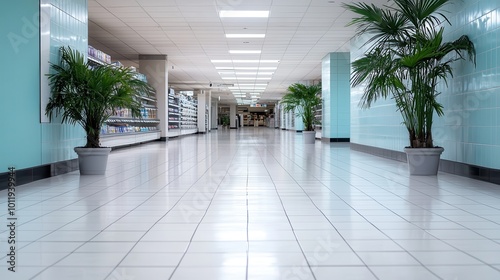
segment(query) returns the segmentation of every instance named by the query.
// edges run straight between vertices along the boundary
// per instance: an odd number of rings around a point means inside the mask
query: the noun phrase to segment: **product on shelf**
[[[109,64],[111,64],[111,56],[105,53],[100,50],[98,50],[93,47],[89,45],[88,48],[88,56],[102,62]]]

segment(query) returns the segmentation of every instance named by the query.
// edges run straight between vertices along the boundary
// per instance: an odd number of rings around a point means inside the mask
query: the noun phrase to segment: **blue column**
[[[322,140],[328,142],[350,142],[350,53],[346,52],[336,52],[327,54],[322,61],[322,96],[323,100],[322,115]]]
[[[301,110],[301,108],[297,108],[295,111],[293,115],[295,119],[295,128],[294,126],[295,131],[300,132],[302,132],[304,129],[304,124],[302,118],[303,117],[297,116],[296,112],[299,110]]]

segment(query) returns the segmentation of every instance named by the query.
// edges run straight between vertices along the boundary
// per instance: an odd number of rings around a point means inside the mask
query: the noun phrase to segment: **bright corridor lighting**
[[[277,60],[233,60],[233,63],[278,63],[281,61]]]
[[[222,10],[218,13],[221,18],[228,17],[260,17],[265,18],[269,17],[269,11],[254,11],[236,10]]]
[[[276,67],[235,67],[230,66],[226,67],[215,67],[217,71],[218,70],[275,70],[278,68]]]
[[[257,78],[253,77],[222,77],[220,78],[225,79],[232,80],[230,79],[239,80],[271,80],[271,77],[255,77]]]
[[[219,60],[215,59],[217,60],[211,60],[212,63],[278,63],[281,61],[277,60]]]
[[[261,38],[265,38],[265,34],[225,34],[226,38],[245,38],[254,39]]]
[[[236,75],[272,75],[275,73],[273,72],[235,72]]]
[[[234,77],[221,77],[221,79],[228,80],[271,80],[271,77],[236,77],[232,76]]]

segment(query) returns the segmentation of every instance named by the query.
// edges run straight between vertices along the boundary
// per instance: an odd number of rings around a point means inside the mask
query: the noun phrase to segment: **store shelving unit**
[[[168,137],[176,137],[180,135],[181,113],[179,98],[179,95],[175,94],[175,92],[173,89],[169,89],[168,98]]]
[[[243,117],[243,126],[248,126],[253,125],[252,116],[253,115],[248,114],[244,114]]]
[[[140,117],[132,117],[130,110],[126,108],[115,108],[112,115],[105,123],[101,129],[101,145],[107,147],[115,147],[140,143],[155,140],[161,137],[158,125],[160,123],[157,112],[157,103],[155,97],[155,92],[150,92],[145,96],[141,97],[142,108]],[[92,66],[111,64],[111,60],[110,56],[89,46],[89,49],[87,58]],[[137,72],[137,78],[145,80],[145,76]],[[116,66],[121,65],[117,62]]]
[[[188,96],[181,93],[179,97],[180,101],[180,113],[181,113],[180,117],[181,121],[180,126],[180,135],[184,135],[197,133],[198,129],[197,128],[197,102],[193,96]]]

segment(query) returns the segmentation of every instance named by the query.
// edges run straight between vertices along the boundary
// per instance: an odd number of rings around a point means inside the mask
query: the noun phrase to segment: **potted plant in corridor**
[[[321,84],[311,85],[306,85],[298,83],[290,85],[287,90],[288,94],[284,95],[280,102],[283,106],[284,112],[294,111],[297,117],[301,118],[304,126],[303,137],[305,144],[313,144],[315,141],[315,135],[314,126],[316,122],[315,115],[315,109],[323,102],[320,96],[322,88],[321,89]]]
[[[350,24],[358,27],[357,35],[368,35],[367,45],[369,47],[362,57],[352,62],[351,86],[364,85],[364,90],[360,103],[361,107],[368,108],[379,98],[392,97],[408,131],[410,147],[405,148],[411,175],[437,175],[440,155],[445,149],[434,146],[432,128],[434,114],[443,116],[443,107],[436,98],[440,93],[436,88],[439,82],[447,83],[447,79],[453,75],[452,62],[467,59],[475,63],[475,50],[473,42],[464,34],[453,42],[443,42],[443,26],[450,23],[444,14],[439,11],[451,0],[392,0],[394,5],[389,4],[381,8],[366,3],[343,4],[344,7],[357,15]]]
[[[224,128],[225,128],[229,127],[230,123],[230,119],[228,115],[222,115],[221,118],[221,123],[223,127]]]
[[[105,65],[91,67],[82,54],[68,47],[60,48],[61,56],[61,64],[51,64],[52,73],[47,74],[51,88],[52,94],[46,107],[46,115],[52,119],[60,114],[62,123],[77,124],[82,126],[86,134],[86,143],[84,147],[76,147],[74,152],[78,153],[80,174],[87,175],[105,174],[107,159],[112,148],[100,147],[100,139],[101,127],[117,107],[129,108],[133,117],[140,117],[141,102],[139,96],[149,94],[151,87],[145,82],[138,80],[135,72],[128,68]]]

